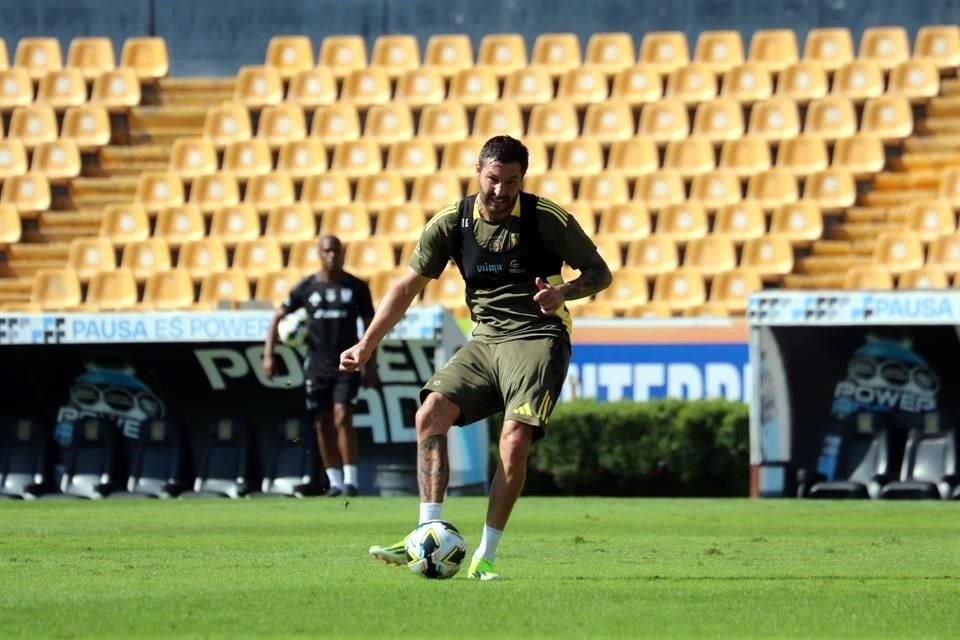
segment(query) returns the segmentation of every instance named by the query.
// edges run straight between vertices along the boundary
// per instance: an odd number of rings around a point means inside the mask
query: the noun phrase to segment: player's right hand
[[[359,371],[361,367],[365,364],[369,358],[369,354],[366,353],[362,346],[358,343],[341,353],[340,360],[340,371],[349,372],[354,372]]]
[[[263,355],[262,361],[262,365],[263,371],[265,376],[268,380],[273,378],[274,372],[274,362],[272,354],[265,351]]]

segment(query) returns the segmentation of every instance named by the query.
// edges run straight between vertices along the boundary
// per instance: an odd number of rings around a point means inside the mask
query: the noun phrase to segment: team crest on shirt
[[[337,289],[330,288],[325,290],[325,298],[328,303],[332,303],[336,302],[337,298]]]
[[[343,304],[347,304],[351,301],[353,292],[352,289],[342,288],[338,291],[340,291],[340,299]]]
[[[311,306],[315,307],[319,306],[321,300],[321,296],[319,292],[315,291],[309,296],[308,300]]]
[[[512,260],[509,262],[508,269],[509,273],[516,274],[525,273],[526,271],[522,266],[518,260]]]

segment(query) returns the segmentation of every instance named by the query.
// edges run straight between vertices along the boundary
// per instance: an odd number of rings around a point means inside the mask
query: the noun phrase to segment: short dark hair
[[[526,173],[529,161],[529,153],[527,148],[518,140],[510,136],[502,135],[490,138],[482,147],[479,154],[478,162],[482,167],[486,161],[496,161],[503,164],[514,163],[520,164],[522,174]]]

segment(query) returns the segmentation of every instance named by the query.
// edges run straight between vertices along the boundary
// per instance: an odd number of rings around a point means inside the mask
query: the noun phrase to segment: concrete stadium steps
[[[903,225],[893,221],[887,221],[883,222],[847,222],[836,225],[830,232],[831,239],[835,239],[839,241],[847,241],[858,243],[875,239],[881,233],[902,229]]]
[[[931,200],[936,199],[938,191],[935,189],[907,189],[899,191],[869,191],[861,195],[858,199],[858,204],[870,207],[893,207],[900,206],[923,200]]]
[[[844,273],[829,273],[827,274],[792,274],[784,276],[783,283],[785,288],[790,289],[839,289],[843,287]]]
[[[850,267],[871,264],[871,256],[855,255],[818,255],[800,258],[797,262],[795,273],[812,275],[835,274],[843,275]]]
[[[8,278],[0,278],[0,303],[25,303],[29,301],[31,291],[33,282],[33,278],[29,277],[10,277]]]
[[[50,211],[41,213],[35,222],[35,226],[24,229],[23,235],[24,241],[29,243],[60,242],[67,242],[76,237],[88,237],[98,235],[102,218],[102,212],[97,210],[89,211]]]
[[[47,268],[59,268],[66,265],[69,247],[69,243],[55,242],[48,242],[43,244],[27,243],[20,243],[7,247],[6,252],[7,259],[5,263],[0,263],[0,278],[31,278],[38,269]]]
[[[956,151],[960,152],[960,134],[945,134],[943,135],[919,136],[908,139],[904,141],[903,146],[905,152],[910,153],[925,151],[937,152],[940,151]]]
[[[98,210],[108,204],[130,202],[134,199],[138,178],[134,176],[118,176],[116,177],[88,178],[78,178],[71,181],[64,193],[55,194],[53,198],[53,208],[61,210]]]
[[[122,146],[116,145],[101,148],[97,154],[97,177],[136,177],[145,171],[167,171],[171,149],[170,145],[150,145]]]
[[[193,106],[208,107],[231,101],[233,97],[236,83],[236,77],[170,77],[161,79],[143,95],[142,105],[164,105]]]
[[[928,150],[907,152],[902,155],[897,164],[904,170],[919,178],[930,177],[934,181],[939,181],[940,169],[960,166],[960,147],[956,150]]]
[[[127,122],[126,143],[130,145],[171,145],[176,138],[180,137],[201,135],[207,110],[202,104],[193,106],[151,106],[134,108],[128,113]]]

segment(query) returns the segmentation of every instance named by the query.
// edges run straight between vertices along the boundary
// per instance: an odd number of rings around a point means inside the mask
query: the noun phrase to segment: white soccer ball
[[[466,556],[466,543],[460,532],[450,523],[440,520],[434,520],[420,524],[406,539],[406,551],[408,566],[413,573],[432,579],[445,579],[453,577],[459,570]]]
[[[283,344],[296,349],[300,349],[306,345],[308,331],[307,312],[303,307],[293,312],[286,315],[280,320],[277,330],[279,339]]]

